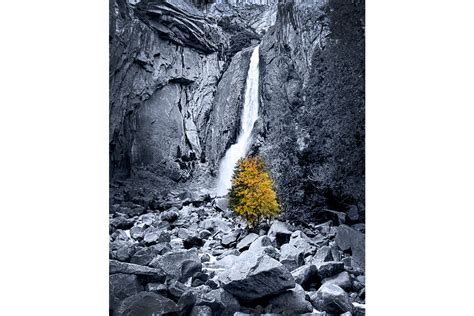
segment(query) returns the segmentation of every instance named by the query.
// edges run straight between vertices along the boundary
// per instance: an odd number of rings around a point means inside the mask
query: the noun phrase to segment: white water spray
[[[219,175],[217,187],[217,195],[221,196],[226,195],[231,187],[231,181],[235,165],[237,164],[238,160],[246,155],[251,143],[251,135],[255,122],[258,118],[259,102],[259,46],[256,46],[252,53],[247,77],[244,104],[241,116],[241,126],[237,142],[230,147],[221,161],[219,169]]]

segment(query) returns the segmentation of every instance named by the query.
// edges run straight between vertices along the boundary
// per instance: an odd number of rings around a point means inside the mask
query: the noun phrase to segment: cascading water
[[[219,169],[219,176],[217,186],[217,195],[219,196],[226,195],[231,187],[231,181],[235,165],[241,157],[245,157],[250,146],[251,140],[251,134],[255,123],[258,118],[259,102],[259,46],[256,46],[252,53],[247,77],[244,104],[241,116],[241,126],[237,142],[230,147],[221,161]]]

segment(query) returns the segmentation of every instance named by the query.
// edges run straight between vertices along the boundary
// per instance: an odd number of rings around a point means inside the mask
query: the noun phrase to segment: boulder
[[[199,305],[201,306],[194,306],[190,315],[193,316],[212,316],[212,310],[209,306],[203,305]]]
[[[247,250],[239,256],[229,256],[219,261],[222,264],[223,270],[218,272],[218,280],[221,284],[223,288],[238,298],[245,301],[250,301],[269,296],[279,294],[295,286],[295,282],[290,272],[279,262],[264,253]]]
[[[144,247],[135,252],[132,257],[130,261],[132,263],[141,265],[145,266],[149,264],[155,257],[159,255],[159,251],[155,247],[151,246],[153,247]]]
[[[320,248],[319,248],[315,255],[312,259],[311,263],[315,265],[315,266],[319,268],[324,262],[332,261],[334,260],[332,255],[331,248],[328,246],[324,246]]]
[[[173,209],[166,211],[162,213],[161,214],[161,219],[162,221],[166,221],[170,223],[171,223],[177,220],[179,216],[178,211]]]
[[[255,233],[250,233],[241,240],[239,241],[237,245],[237,249],[241,251],[248,249],[251,243],[252,243],[260,236]]]
[[[139,292],[143,290],[138,280],[136,275],[130,274],[113,274],[109,276],[109,299],[110,309],[115,310],[117,307],[120,301]]]
[[[153,268],[130,263],[121,262],[114,260],[109,260],[109,273],[112,274],[122,273],[125,274],[132,274],[144,276],[148,276],[150,280],[155,280],[158,282],[164,282],[166,276],[165,275],[162,269]]]
[[[172,251],[165,254],[155,260],[150,264],[153,266],[160,267],[168,277],[175,279],[179,279],[181,277],[182,269],[184,263],[189,264],[189,261],[193,261],[201,265],[200,260],[198,253],[196,249],[190,249],[188,250],[182,250]]]
[[[279,221],[274,221],[270,228],[268,232],[268,236],[270,237],[274,237],[276,241],[278,247],[284,244],[289,242],[292,233],[289,229],[287,224],[283,222]]]
[[[304,288],[307,289],[311,283],[312,283],[318,280],[318,272],[316,266],[312,265],[313,264],[309,264],[300,267],[292,271],[291,272],[292,275],[296,283],[300,285]]]
[[[171,300],[161,295],[151,292],[140,292],[123,300],[116,310],[116,316],[147,316],[158,315],[167,316],[176,315],[179,310],[177,305]]]
[[[289,244],[285,244],[281,246],[280,253],[280,259],[279,261],[290,271],[291,271],[299,267],[304,264],[304,253],[293,246]]]
[[[325,311],[331,314],[341,314],[347,312],[352,312],[352,305],[349,299],[348,295],[343,289],[336,285],[328,283],[330,284],[324,284],[319,288],[317,292],[311,292],[309,295],[311,302],[315,308],[321,311]]]
[[[282,313],[299,314],[308,313],[313,310],[311,303],[306,300],[306,295],[304,289],[297,283],[294,288],[286,291],[279,295],[275,297],[270,299],[268,303],[272,305],[272,313]]]
[[[194,275],[195,273],[203,271],[202,270],[202,265],[200,261],[191,260],[187,260],[182,262],[181,267],[181,276],[180,281],[181,279],[183,283],[184,282]]]
[[[237,231],[233,231],[229,233],[224,235],[221,240],[221,244],[225,247],[230,247],[230,246],[235,244],[239,235],[239,232]]]
[[[210,307],[214,315],[232,315],[240,309],[240,305],[237,299],[230,293],[221,288],[217,288],[206,293],[199,295],[196,301],[196,306],[206,306]]]
[[[348,272],[344,271],[336,275],[325,279],[321,282],[324,284],[328,283],[337,285],[338,286],[347,291],[352,289],[352,285],[351,278]]]
[[[215,205],[218,210],[222,211],[226,211],[228,209],[229,199],[227,198],[218,198],[216,199],[215,200]]]
[[[223,232],[224,233],[229,233],[231,230],[229,223],[220,218],[209,218],[202,221],[201,220],[200,227],[201,227],[213,233]]]
[[[355,268],[359,268],[365,271],[365,235],[362,233],[346,225],[342,225],[337,228],[336,241],[337,246],[343,251],[351,250],[352,256],[352,260],[351,265]]]
[[[315,251],[316,249],[314,245],[312,245],[311,240],[306,234],[300,231],[296,231],[291,234],[289,244],[295,247],[304,253],[304,255],[312,255]]]
[[[325,262],[321,264],[318,268],[318,272],[320,279],[324,279],[330,277],[331,277],[343,271],[344,271],[344,263],[339,261],[328,261],[330,262]]]
[[[148,283],[146,286],[146,291],[153,292],[154,292],[161,295],[167,295],[168,289],[166,285],[165,284],[157,283]]]

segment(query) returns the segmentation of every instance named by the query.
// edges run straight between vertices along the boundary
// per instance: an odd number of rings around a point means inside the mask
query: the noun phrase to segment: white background
[[[0,12],[0,182],[1,298],[0,315],[108,315],[108,1],[2,1]],[[472,315],[474,188],[472,182],[474,174],[474,95],[474,6],[471,1],[398,0],[394,1],[371,0],[367,4],[367,261],[367,310],[369,315]]]

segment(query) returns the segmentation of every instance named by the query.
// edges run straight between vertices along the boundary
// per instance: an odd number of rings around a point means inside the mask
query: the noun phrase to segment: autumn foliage
[[[229,207],[237,214],[241,216],[252,226],[256,224],[263,218],[271,218],[279,214],[280,208],[276,198],[276,194],[272,187],[273,185],[271,178],[265,168],[263,160],[259,157],[240,158],[235,170],[232,181],[232,187],[229,194]]]

